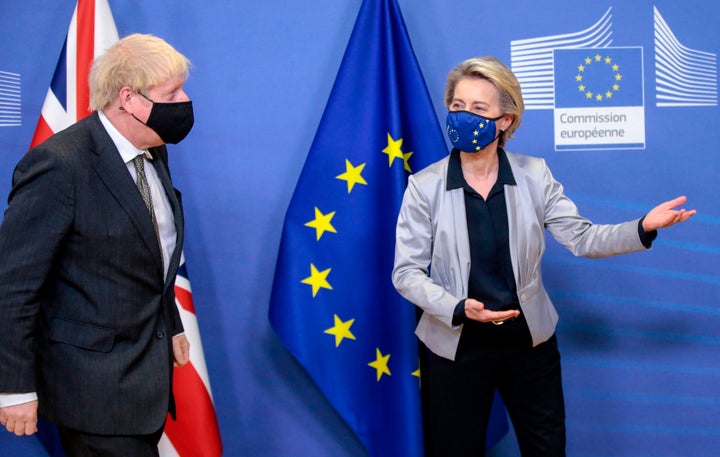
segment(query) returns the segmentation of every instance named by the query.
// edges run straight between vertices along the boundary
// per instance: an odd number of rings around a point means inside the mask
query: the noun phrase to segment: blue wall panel
[[[568,454],[574,456],[640,456],[715,455],[720,445],[720,309],[719,180],[720,110],[717,104],[717,55],[720,50],[719,5],[709,0],[588,2],[515,0],[497,4],[467,0],[399,0],[408,30],[440,119],[444,119],[442,96],[446,71],[467,57],[492,54],[511,64],[515,42],[584,33],[605,17],[606,46],[642,48],[642,107],[644,136],[645,148],[556,150],[554,108],[529,109],[508,150],[544,157],[586,217],[609,223],[639,217],[658,203],[684,193],[699,214],[688,223],[663,231],[650,252],[599,260],[577,259],[550,240],[544,264],[545,280],[561,316],[558,333],[562,353],[568,418]],[[109,0],[120,36],[139,31],[162,36],[190,58],[194,65],[186,89],[196,108],[196,126],[186,141],[170,148],[171,167],[177,187],[183,190],[187,225],[186,257],[224,444],[227,456],[363,456],[366,452],[274,335],[267,321],[267,309],[283,217],[332,85],[360,5],[360,0],[196,2]],[[29,144],[74,6],[74,1],[4,0],[0,2],[0,70],[21,75],[22,126],[0,127],[0,194],[7,195],[12,168]],[[656,43],[658,13],[681,46],[714,61],[700,72],[711,81],[707,91],[715,101],[701,106],[658,106],[660,90],[682,83],[681,72],[672,73],[660,84],[655,71],[666,46]],[[0,433],[0,448],[25,442]],[[499,455],[516,455],[511,445]]]

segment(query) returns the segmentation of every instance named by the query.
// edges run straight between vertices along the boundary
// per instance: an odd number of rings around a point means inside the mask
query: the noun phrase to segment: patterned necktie
[[[151,192],[144,169],[144,154],[138,154],[133,160],[137,176],[136,184],[144,202],[150,214],[152,222],[162,258],[162,246],[160,240],[159,231],[153,205]]]

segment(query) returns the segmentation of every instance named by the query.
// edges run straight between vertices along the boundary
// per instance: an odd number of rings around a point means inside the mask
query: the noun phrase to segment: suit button
[[[163,339],[165,335],[163,331],[157,331],[156,335],[157,339]]]
[[[527,298],[526,294],[522,294],[519,298],[520,298],[520,301],[524,303],[527,299]]]

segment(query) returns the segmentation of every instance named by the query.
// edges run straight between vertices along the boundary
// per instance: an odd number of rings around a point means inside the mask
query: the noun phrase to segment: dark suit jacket
[[[183,331],[175,301],[173,287],[183,242],[183,217],[179,193],[173,189],[167,166],[166,147],[152,148],[155,166],[173,209],[177,232],[177,247],[171,258],[167,280],[163,279],[161,256],[151,219],[129,172],[96,113],[57,134],[25,155],[15,169],[9,202],[0,231],[0,393],[38,392],[40,415],[67,427],[98,434],[148,434],[160,429],[168,411],[175,412],[172,394],[172,336]]]

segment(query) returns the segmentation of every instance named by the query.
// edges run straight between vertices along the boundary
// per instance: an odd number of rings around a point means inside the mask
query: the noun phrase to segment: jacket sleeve
[[[72,176],[58,156],[39,147],[28,153],[18,164],[13,175],[13,183],[0,231],[0,311],[0,392],[35,392],[34,369],[33,334],[39,309],[39,296],[64,236],[72,222],[74,208]]]
[[[545,200],[544,225],[551,235],[561,244],[577,256],[592,257],[605,257],[645,250],[638,232],[638,219],[617,224],[596,224],[581,216],[574,202],[566,196],[562,185],[554,179],[551,172],[543,159],[542,164],[542,178],[538,181],[542,182],[543,188],[539,194],[544,196]]]
[[[455,308],[462,298],[455,296],[430,276],[430,267],[433,257],[433,248],[435,243],[448,241],[434,239],[432,205],[427,196],[423,194],[415,176],[410,176],[399,214],[396,230],[395,260],[392,278],[394,286],[402,296],[448,326],[453,327],[452,321]]]

